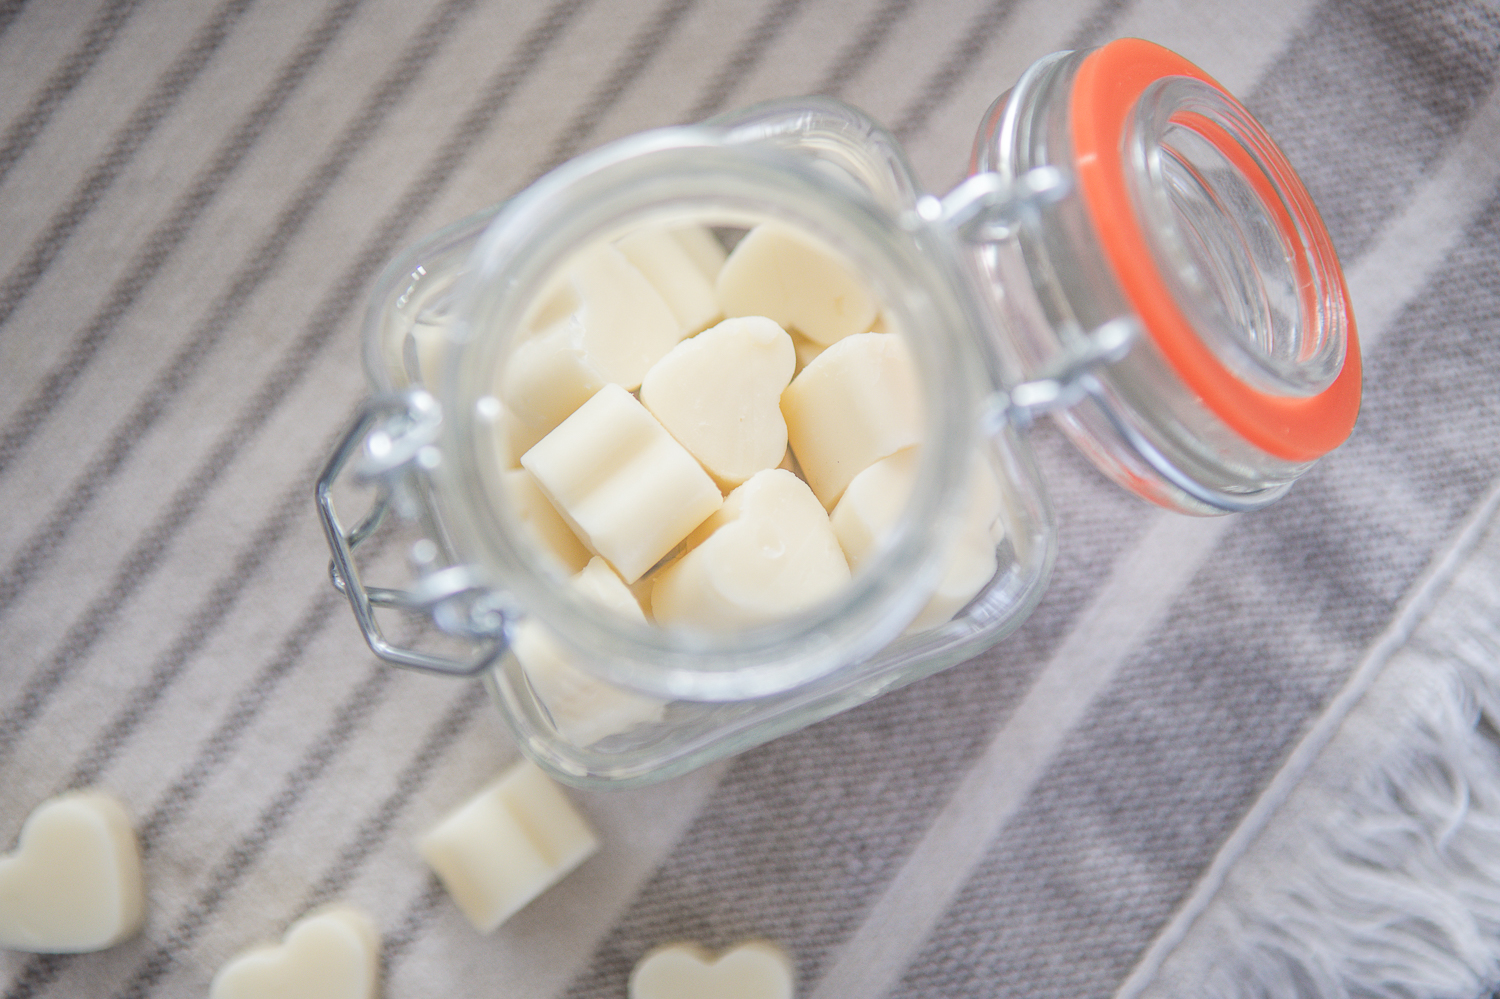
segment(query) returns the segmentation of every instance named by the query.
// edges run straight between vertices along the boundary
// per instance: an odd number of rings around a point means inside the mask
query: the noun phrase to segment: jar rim
[[[1118,39],[1088,54],[1078,65],[1068,103],[1077,182],[1119,286],[1147,333],[1181,379],[1217,417],[1251,443],[1275,457],[1294,462],[1311,461],[1334,449],[1349,436],[1358,413],[1361,391],[1361,356],[1347,289],[1328,231],[1301,179],[1277,145],[1232,95],[1193,63],[1163,47],[1138,39]],[[1162,81],[1184,77],[1206,87],[1234,113],[1235,135],[1218,123],[1197,119],[1191,124],[1243,176],[1281,233],[1302,295],[1320,296],[1304,311],[1337,327],[1326,334],[1342,340],[1342,360],[1332,381],[1314,392],[1270,392],[1227,362],[1188,315],[1160,267],[1131,189],[1128,135],[1144,97]]]

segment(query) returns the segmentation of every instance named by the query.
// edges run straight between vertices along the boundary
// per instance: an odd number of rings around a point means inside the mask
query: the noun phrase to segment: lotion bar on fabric
[[[700,227],[692,227],[700,236],[689,235],[683,230],[657,230],[633,233],[617,242],[618,249],[652,284],[668,304],[685,333],[694,333],[708,327],[722,316],[715,285],[718,271],[722,266],[724,253],[712,236]],[[717,266],[710,255],[714,248],[718,249]]]
[[[748,941],[715,957],[695,944],[673,944],[653,950],[640,960],[632,971],[628,985],[628,999],[794,999],[795,981],[792,963],[781,949],[766,941]]]
[[[309,913],[290,928],[280,944],[266,944],[244,951],[220,968],[210,985],[210,999],[375,999],[378,993],[380,937],[369,917],[363,911],[347,905],[331,905]]]
[[[39,953],[80,953],[106,949],[138,933],[145,919],[144,883],[137,839],[126,812],[115,799],[101,792],[73,792],[48,800],[37,807],[22,826],[16,851],[0,859],[0,947]]]
[[[470,922],[482,933],[487,934],[597,851],[598,839],[561,790],[536,765],[524,760],[452,813],[420,839],[418,849]]]
[[[567,266],[562,284],[546,294],[550,297],[537,316],[543,322],[560,312],[565,313],[535,335],[519,343],[508,360],[501,379],[500,394],[514,413],[538,432],[549,431],[605,384],[615,383],[629,390],[637,389],[649,368],[679,341],[685,332],[667,302],[646,277],[615,247],[601,243],[580,252]]]
[[[769,221],[750,230],[733,249],[717,278],[718,296],[726,316],[763,315],[826,346],[848,335],[870,331],[878,313],[878,303],[861,275],[835,251],[794,228]]]
[[[912,632],[930,629],[948,621],[986,585],[996,572],[1000,499],[993,469],[987,459],[980,458],[969,479],[961,524],[947,551],[943,574],[928,602],[907,630]],[[920,449],[912,446],[875,463],[855,477],[829,519],[853,571],[857,571],[891,533],[915,485]]]
[[[530,530],[542,549],[556,558],[571,574],[580,571],[590,562],[591,554],[541,490],[532,474],[523,468],[502,472],[502,480],[516,515]]]
[[[511,647],[561,735],[577,746],[588,746],[604,738],[662,718],[665,703],[609,684],[594,678],[572,663],[566,651],[539,622],[525,621],[517,628]],[[591,599],[625,617],[643,624],[647,621],[636,598],[604,560],[596,557],[572,581],[575,588]]]
[[[658,623],[724,630],[766,623],[795,614],[832,595],[850,580],[849,568],[823,508],[806,484],[784,469],[773,468],[758,473],[728,496],[722,508],[698,533],[710,532],[706,538],[659,574],[652,589],[652,612]]]
[[[618,385],[607,385],[522,457],[522,466],[533,474],[547,497],[591,549],[608,560],[627,583],[633,583],[722,505],[723,495],[695,460],[634,397]]]
[[[852,478],[876,461],[922,440],[920,393],[915,371],[903,338],[887,334],[865,333],[850,336],[829,347],[800,372],[782,395],[781,407],[787,423],[790,445],[809,485],[822,503],[831,510]]]
[[[703,466],[721,487],[734,488],[760,470],[776,466],[784,457],[787,444],[786,424],[780,409],[780,399],[794,372],[796,357],[790,336],[772,320],[761,317],[731,318],[679,344],[649,371],[640,390],[640,401]]]

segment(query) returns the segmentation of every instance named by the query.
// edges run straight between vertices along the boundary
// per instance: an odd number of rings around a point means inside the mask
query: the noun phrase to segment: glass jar
[[[1200,515],[1252,510],[1273,501],[1352,430],[1360,395],[1359,350],[1342,275],[1323,222],[1283,154],[1239,102],[1186,60],[1146,41],[1120,40],[1095,50],[1044,57],[991,107],[977,138],[970,177],[942,199],[921,192],[894,138],[855,108],[820,98],[778,101],[692,125],[633,135],[562,165],[507,202],[439,232],[394,261],[375,290],[366,326],[366,366],[375,393],[326,467],[317,489],[338,587],[346,592],[372,649],[396,665],[485,678],[522,751],[565,782],[621,786],[664,778],[787,733],[975,655],[1018,627],[1040,598],[1054,557],[1055,523],[1025,436],[1030,422],[1047,412],[1103,471],[1127,489],[1159,505]],[[833,249],[870,284],[886,327],[902,335],[916,372],[923,436],[913,489],[883,545],[836,595],[786,619],[726,632],[661,627],[600,611],[534,543],[498,482],[505,445],[496,378],[553,277],[575,251],[634,229],[706,222],[722,232],[776,220]],[[999,493],[993,576],[952,619],[934,629],[912,630],[955,548],[967,485],[976,468],[989,468]],[[352,554],[393,510],[419,528],[414,585],[381,589],[362,582]],[[462,657],[395,645],[383,635],[378,608],[417,612],[472,648]],[[331,489],[345,475],[376,490],[374,507],[353,529],[339,521]],[[568,672],[563,687],[538,685],[537,656]]]

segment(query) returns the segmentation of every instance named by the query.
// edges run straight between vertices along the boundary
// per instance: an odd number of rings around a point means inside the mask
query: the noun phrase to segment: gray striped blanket
[[[622,997],[630,966],[655,943],[689,938],[712,948],[762,936],[788,949],[805,997],[1111,996],[1130,975],[1291,752],[1490,494],[1500,474],[1500,10],[1479,1],[1264,0],[505,0],[0,0],[0,802],[0,850],[36,803],[68,787],[103,786],[126,802],[143,839],[151,910],[143,935],[108,952],[71,958],[0,954],[4,998],[202,996],[216,967],[323,901],[349,900],[377,919],[387,997]],[[420,236],[508,195],[566,157],[622,135],[792,93],[831,93],[867,110],[902,138],[928,188],[946,191],[961,175],[984,108],[1040,55],[1130,34],[1182,51],[1243,97],[1285,147],[1322,208],[1352,283],[1368,386],[1356,434],[1271,510],[1201,521],[1151,509],[1105,481],[1048,425],[1032,433],[1060,516],[1062,554],[1046,599],[1021,631],[978,659],[734,759],[645,791],[573,795],[604,841],[599,855],[488,938],[476,935],[416,857],[413,838],[517,756],[481,687],[395,671],[374,661],[329,579],[310,489],[316,469],[364,394],[357,339],[366,294],[387,259]]]

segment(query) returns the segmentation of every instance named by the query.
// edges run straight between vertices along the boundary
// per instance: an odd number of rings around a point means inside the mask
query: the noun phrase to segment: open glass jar
[[[1127,39],[1038,61],[993,107],[978,136],[970,177],[944,198],[922,194],[895,140],[858,110],[821,98],[778,101],[694,125],[633,135],[564,164],[504,204],[441,231],[394,261],[374,292],[364,339],[373,396],[329,463],[317,487],[337,585],[346,592],[372,649],[395,664],[486,678],[523,751],[565,782],[619,786],[665,778],[803,726],[970,657],[1016,628],[1040,599],[1054,555],[1054,521],[1024,433],[1036,416],[1049,412],[1095,464],[1126,488],[1162,506],[1203,514],[1253,510],[1273,501],[1351,431],[1361,396],[1359,352],[1341,271],[1324,226],[1296,173],[1251,114],[1200,70],[1159,46]],[[858,277],[877,304],[876,334],[901,341],[917,435],[904,502],[846,584],[783,614],[729,628],[660,623],[606,609],[548,547],[507,479],[552,429],[516,434],[507,380],[535,331],[580,305],[556,290],[583,248],[618,245],[642,233],[696,231],[720,257],[759,227],[786,228]],[[420,526],[415,585],[393,590],[362,583],[353,554],[391,510]],[[376,620],[380,607],[420,612],[473,649],[463,658],[395,646]],[[645,569],[610,573],[612,592],[642,597],[704,532],[700,530]],[[338,519],[331,489],[345,474],[376,489],[374,508],[352,529]],[[985,579],[935,622],[927,615],[961,557]],[[972,531],[976,475],[987,483],[985,532]],[[563,513],[591,554],[610,554],[569,509]],[[619,405],[634,406],[639,379],[623,379]]]

